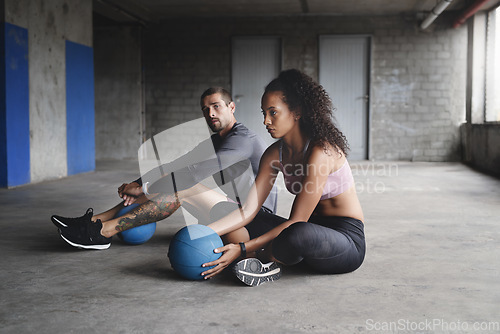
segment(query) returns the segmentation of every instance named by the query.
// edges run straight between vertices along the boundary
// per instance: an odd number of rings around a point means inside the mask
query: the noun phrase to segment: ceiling
[[[295,15],[370,16],[409,14],[429,13],[440,0],[93,0],[94,6],[94,11],[100,15],[118,23],[136,23],[147,24],[171,18],[194,17],[211,17]],[[447,7],[445,11],[463,11],[476,1],[474,0],[452,0],[451,4]],[[489,9],[499,4],[500,0],[489,0],[480,9]]]

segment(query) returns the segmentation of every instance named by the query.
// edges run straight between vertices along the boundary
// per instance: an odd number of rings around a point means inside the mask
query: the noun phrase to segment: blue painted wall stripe
[[[8,23],[0,23],[1,29],[1,37],[0,80],[0,132],[0,186],[15,186],[29,183],[31,179],[30,172],[30,143],[29,120],[29,72],[28,49],[28,30]]]
[[[5,73],[5,24],[2,22],[0,22],[0,187],[6,187],[8,183],[7,180],[7,152],[6,145],[7,141],[6,126],[6,89],[5,80],[6,82]]]
[[[94,76],[93,49],[77,43],[66,41],[66,97],[67,119],[67,157],[68,175],[91,171],[95,170],[95,135]]]

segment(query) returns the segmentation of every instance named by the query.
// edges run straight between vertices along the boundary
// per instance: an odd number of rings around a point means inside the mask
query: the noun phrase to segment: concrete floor
[[[330,276],[316,274],[303,267],[285,268],[282,280],[254,288],[243,286],[228,273],[210,281],[196,282],[182,280],[171,269],[166,255],[171,237],[184,223],[179,215],[159,224],[156,234],[148,243],[140,246],[129,246],[116,239],[107,251],[83,251],[74,249],[61,240],[49,217],[54,213],[71,216],[81,215],[90,206],[98,213],[117,202],[116,189],[121,183],[135,178],[137,166],[134,162],[100,162],[96,172],[9,190],[0,189],[1,230],[0,239],[1,262],[0,283],[0,333],[283,333],[426,332],[474,332],[480,326],[488,332],[499,332],[500,278],[500,180],[483,175],[457,163],[354,163],[353,168],[366,218],[367,256],[361,268],[350,274]],[[282,195],[279,210],[287,213],[291,196]]]

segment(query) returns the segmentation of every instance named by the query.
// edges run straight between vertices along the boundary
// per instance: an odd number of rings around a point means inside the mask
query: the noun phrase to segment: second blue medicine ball
[[[137,245],[142,244],[146,242],[154,235],[156,228],[156,222],[151,223],[135,227],[118,233],[118,237],[126,243],[133,245]],[[115,218],[119,217],[127,213],[140,205],[136,203],[131,204],[131,205],[123,207],[115,216]]]
[[[169,248],[168,255],[171,264],[174,270],[183,277],[192,280],[199,280],[203,279],[202,272],[210,269],[209,267],[203,268],[202,264],[216,260],[223,254],[219,253],[214,253],[214,249],[224,246],[222,240],[212,229],[207,226],[196,224],[187,226],[178,231],[171,242]]]

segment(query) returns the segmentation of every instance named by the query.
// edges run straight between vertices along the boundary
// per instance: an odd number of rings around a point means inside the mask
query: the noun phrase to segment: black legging
[[[362,264],[365,254],[365,248],[364,227],[362,221],[348,217],[324,217],[312,216],[308,222],[297,222],[282,231],[272,242],[272,254],[279,261],[287,265],[293,265],[303,261],[316,270],[323,273],[334,274],[347,273],[355,270]],[[266,212],[260,211],[252,222],[246,226],[252,239],[263,234],[287,219]]]

